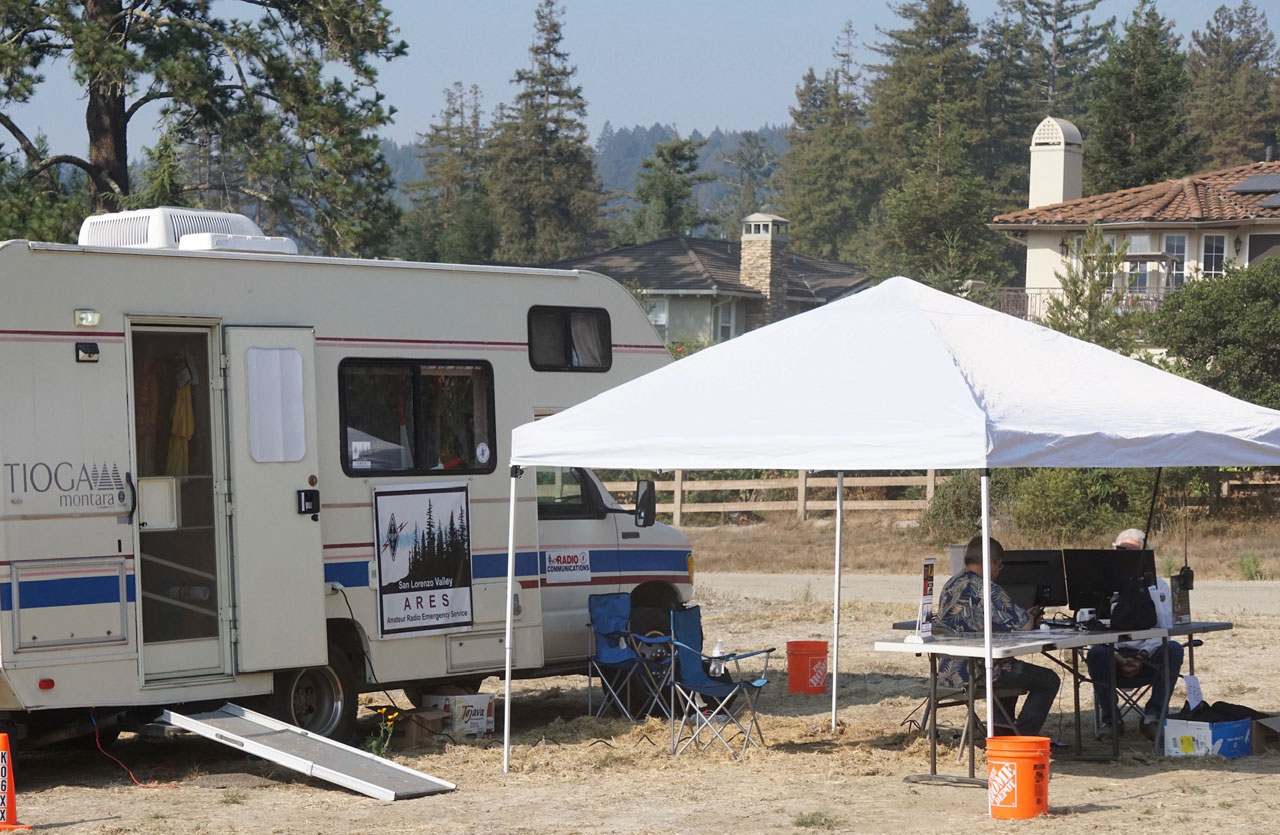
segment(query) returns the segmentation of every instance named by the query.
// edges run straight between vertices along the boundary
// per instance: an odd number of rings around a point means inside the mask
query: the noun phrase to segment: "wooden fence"
[[[671,475],[671,480],[655,481],[657,492],[670,492],[673,496],[671,503],[658,503],[657,512],[672,514],[672,524],[681,525],[685,514],[735,512],[795,512],[801,521],[812,511],[835,511],[834,491],[838,482],[835,476],[816,477],[805,471],[799,471],[795,476],[768,478],[721,480],[687,478],[683,470],[675,470]],[[916,513],[926,509],[938,483],[946,480],[947,476],[937,476],[935,470],[927,470],[924,476],[879,476],[845,477],[843,481],[846,494],[843,507],[848,511],[893,510]],[[925,487],[925,499],[866,499],[848,498],[847,493],[851,490],[879,487]],[[753,497],[738,501],[697,501],[696,494],[708,491],[752,491]],[[634,493],[635,484],[627,482],[608,482],[604,486],[617,497],[624,498]],[[788,491],[796,497],[789,500],[763,500],[763,491]],[[816,489],[829,490],[833,498],[813,499],[809,493]]]

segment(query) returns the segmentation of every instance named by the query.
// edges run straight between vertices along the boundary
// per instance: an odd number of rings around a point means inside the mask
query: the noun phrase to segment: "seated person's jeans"
[[[994,683],[998,690],[1020,690],[1027,693],[1022,709],[1015,722],[1015,728],[1005,727],[1006,717],[1013,717],[1017,699],[1017,695],[998,698],[1000,709],[995,712],[995,727],[991,733],[997,736],[1015,734],[1027,736],[1039,735],[1048,716],[1060,687],[1060,678],[1054,671],[1015,659],[1012,663],[1000,669]]]
[[[1150,697],[1144,709],[1145,717],[1158,718],[1179,677],[1184,655],[1184,645],[1171,640],[1167,643],[1168,677],[1166,681],[1159,681],[1160,658],[1159,651],[1144,662],[1139,673],[1132,677],[1119,676],[1117,683],[1118,688],[1131,689],[1148,684],[1152,685]],[[1106,706],[1110,695],[1109,685],[1111,676],[1110,659],[1112,648],[1107,645],[1096,645],[1089,648],[1086,661],[1094,689],[1095,705]],[[1099,719],[1104,724],[1111,721],[1111,714],[1103,709]]]

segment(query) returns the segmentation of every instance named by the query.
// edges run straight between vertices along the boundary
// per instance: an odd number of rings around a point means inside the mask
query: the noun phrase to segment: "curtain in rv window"
[[[463,474],[492,472],[496,467],[493,379],[492,368],[487,362],[346,359],[339,366],[340,419],[343,469],[349,476]]]
[[[297,350],[253,347],[246,352],[250,454],[254,461],[262,463],[301,461],[306,455],[305,412],[303,400],[303,366],[301,354]]]
[[[611,367],[612,355],[610,318],[607,310],[596,308],[581,308],[537,306],[531,308],[528,317],[530,366],[539,371],[606,371]]]

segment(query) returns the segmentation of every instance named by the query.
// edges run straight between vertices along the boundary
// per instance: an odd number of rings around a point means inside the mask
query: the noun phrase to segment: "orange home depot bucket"
[[[1031,818],[1047,812],[1050,746],[1050,738],[1035,736],[1003,736],[987,738],[988,782],[990,814],[992,818],[1011,819]]]
[[[788,667],[788,693],[823,694],[827,690],[827,663],[828,643],[824,641],[792,641],[786,643]]]

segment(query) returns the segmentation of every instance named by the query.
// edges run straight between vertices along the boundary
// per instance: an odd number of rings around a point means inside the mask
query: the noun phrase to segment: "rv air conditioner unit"
[[[297,254],[296,244],[289,238],[266,236],[253,221],[241,214],[170,207],[161,207],[90,216],[83,221],[78,238],[78,245],[96,247],[121,247],[196,251],[245,252],[285,254]]]

